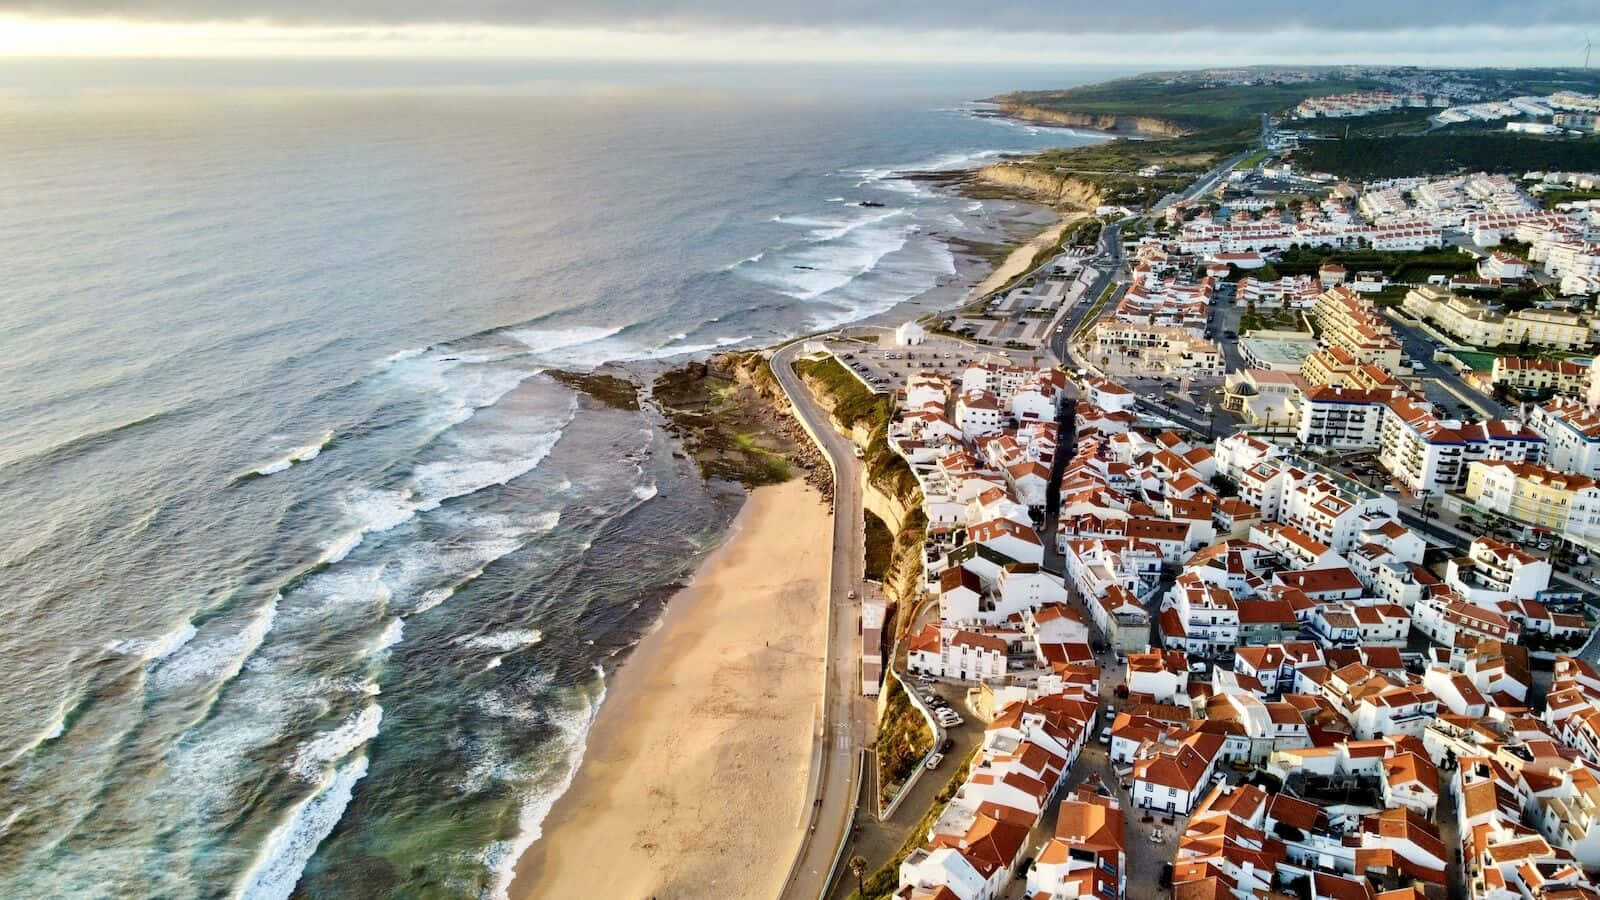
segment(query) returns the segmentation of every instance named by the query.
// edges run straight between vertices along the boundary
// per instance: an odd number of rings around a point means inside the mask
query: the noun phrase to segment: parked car
[[[944,754],[948,753],[955,747],[955,741],[951,738],[948,737],[941,743],[939,753]]]
[[[1110,725],[1103,727],[1099,735],[1099,742],[1105,744],[1109,744],[1112,736],[1112,729]]]
[[[929,770],[937,769],[942,762],[944,755],[941,753],[936,753],[929,757],[926,766]]]

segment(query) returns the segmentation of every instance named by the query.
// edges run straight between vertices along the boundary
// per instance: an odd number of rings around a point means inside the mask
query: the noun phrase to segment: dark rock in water
[[[635,411],[639,409],[637,386],[628,379],[608,374],[594,373],[577,373],[560,370],[550,370],[546,373],[552,378],[572,388],[583,392],[602,404],[616,409]]]
[[[815,267],[806,265],[801,265],[797,264],[792,266],[794,269],[809,270],[814,270]]]
[[[857,204],[862,207],[873,208],[880,208],[885,206],[885,204],[881,202],[869,200],[862,200]]]

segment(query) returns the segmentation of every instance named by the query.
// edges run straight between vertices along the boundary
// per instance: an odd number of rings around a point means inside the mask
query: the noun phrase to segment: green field
[[[1377,88],[1380,82],[1332,78],[1308,83],[1225,85],[1214,84],[1191,73],[1152,73],[1059,91],[1015,92],[994,99],[1000,102],[1021,104],[1072,113],[1158,118],[1190,131],[1200,131],[1235,124],[1242,119],[1291,107],[1308,97]]]
[[[1457,134],[1446,131],[1422,136],[1358,137],[1305,144],[1291,154],[1294,164],[1305,171],[1326,171],[1345,178],[1365,180],[1401,177],[1422,173],[1441,174],[1481,171],[1519,174],[1531,170],[1591,171],[1600,167],[1600,136],[1553,138],[1500,132]]]
[[[1447,352],[1467,365],[1475,371],[1491,371],[1497,354],[1488,352],[1452,350]]]

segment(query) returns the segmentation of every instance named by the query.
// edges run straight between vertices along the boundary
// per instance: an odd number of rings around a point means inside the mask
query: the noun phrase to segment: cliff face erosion
[[[1013,102],[1000,102],[997,110],[1005,116],[1046,125],[1087,128],[1119,134],[1136,134],[1154,137],[1181,137],[1192,132],[1170,121],[1156,117],[1076,112]]]
[[[1105,198],[1097,185],[1067,173],[1055,172],[1037,165],[1021,163],[999,163],[979,168],[977,178],[982,182],[1032,197],[1051,204],[1077,207],[1091,210],[1105,204]]]

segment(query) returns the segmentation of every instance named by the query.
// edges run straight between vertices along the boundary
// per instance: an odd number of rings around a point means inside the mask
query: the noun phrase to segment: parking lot
[[[980,348],[966,342],[942,336],[929,335],[924,344],[908,347],[893,346],[891,331],[883,330],[878,343],[846,338],[826,341],[825,345],[844,364],[852,369],[877,393],[890,393],[903,387],[908,376],[925,371],[956,376],[971,362],[986,360],[1008,365],[1035,365],[1044,358],[1041,352],[1011,351]]]

